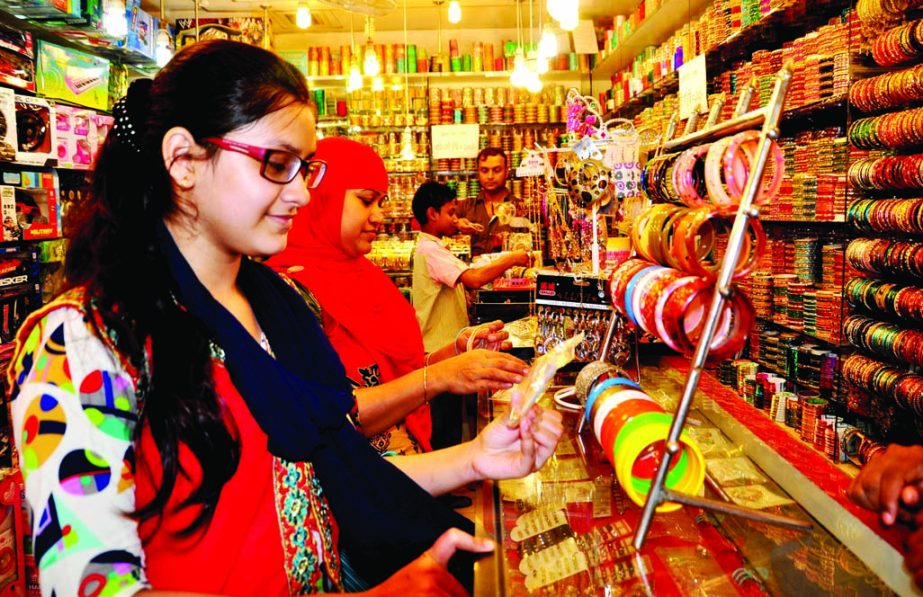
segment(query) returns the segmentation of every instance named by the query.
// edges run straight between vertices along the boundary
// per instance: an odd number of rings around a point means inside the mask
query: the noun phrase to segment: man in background
[[[458,228],[461,233],[470,235],[471,241],[472,257],[502,249],[501,232],[509,232],[509,226],[501,223],[501,219],[507,219],[514,215],[512,207],[515,199],[506,186],[509,170],[507,157],[503,150],[495,147],[488,147],[481,150],[476,161],[480,191],[476,197],[459,203],[458,210]],[[503,209],[509,209],[506,218],[501,218]]]

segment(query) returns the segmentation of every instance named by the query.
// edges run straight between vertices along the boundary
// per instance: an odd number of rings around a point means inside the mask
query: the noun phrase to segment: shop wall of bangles
[[[923,201],[915,196],[923,185],[923,117],[920,60],[923,56],[923,25],[907,15],[905,4],[864,1],[853,9],[834,14],[816,29],[747,55],[751,59],[708,67],[710,102],[725,94],[719,122],[731,118],[740,92],[751,81],[756,91],[750,109],[768,104],[775,72],[789,64],[794,74],[782,119],[781,136],[770,143],[767,165],[755,199],[761,217],[748,220],[740,258],[733,270],[734,291],[722,305],[700,390],[745,426],[730,444],[707,414],[697,413],[682,435],[678,469],[667,474],[667,487],[695,493],[703,485],[734,504],[792,515],[796,509],[786,493],[803,481],[787,482],[758,470],[740,453],[751,449],[743,435],[755,435],[845,511],[844,483],[889,441],[919,442],[923,428],[923,244]],[[501,485],[503,524],[530,537],[509,542],[505,561],[520,568],[508,573],[513,595],[521,581],[532,594],[587,594],[603,585],[631,591],[658,585],[663,594],[731,590],[761,594],[804,594],[812,583],[825,594],[859,588],[861,594],[887,594],[910,585],[884,583],[819,528],[801,542],[811,563],[801,569],[808,584],[782,588],[788,577],[751,551],[747,554],[772,569],[751,574],[746,565],[725,575],[707,573],[707,546],[695,564],[658,541],[632,564],[629,540],[654,472],[644,442],[668,428],[676,400],[704,328],[738,203],[754,170],[759,134],[748,130],[672,151],[653,146],[641,174],[641,186],[650,204],[628,225],[632,257],[616,266],[609,276],[609,292],[616,313],[645,339],[682,356],[641,360],[640,384],[633,370],[593,362],[582,369],[573,392],[582,409],[574,447],[581,461],[561,460],[543,475],[541,506],[563,497],[568,511],[539,518],[524,486]],[[678,106],[678,97],[670,94],[634,118],[635,128],[662,132]],[[589,478],[590,512],[573,512],[569,489],[556,483]],[[724,537],[751,538],[747,526],[728,517],[719,526]],[[793,537],[764,525],[759,529],[778,549]],[[568,566],[546,567],[539,556],[555,546]],[[542,309],[544,338],[555,335],[556,312]],[[634,115],[639,103],[629,96],[611,116]],[[676,519],[662,517],[659,524],[691,541]],[[598,527],[591,519],[610,516],[621,522]],[[670,571],[671,579],[654,578],[661,572],[660,564]],[[604,499],[612,482],[613,503]]]

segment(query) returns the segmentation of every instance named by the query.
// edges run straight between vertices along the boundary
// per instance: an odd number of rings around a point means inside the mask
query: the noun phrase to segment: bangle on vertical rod
[[[778,133],[778,125],[787,91],[792,77],[791,65],[786,63],[776,76],[775,86],[769,102],[765,107],[709,129],[685,136],[669,145],[669,149],[679,149],[691,143],[700,142],[719,134],[735,133],[746,128],[762,125],[760,137],[743,191],[718,275],[710,306],[700,334],[682,396],[677,407],[654,479],[651,485],[633,543],[639,552],[643,546],[657,507],[664,502],[682,503],[730,513],[748,518],[797,529],[811,528],[809,523],[765,513],[681,493],[666,487],[667,472],[681,449],[680,436],[706,362],[711,345],[717,331],[720,317],[725,301],[733,298],[732,278],[746,239],[748,219],[759,215],[753,203],[760,189],[761,181],[770,152],[771,141]]]

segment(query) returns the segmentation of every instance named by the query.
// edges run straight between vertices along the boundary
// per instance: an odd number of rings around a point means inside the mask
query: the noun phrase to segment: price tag
[[[522,160],[516,170],[516,176],[519,177],[542,176],[545,174],[545,167],[546,165],[543,156],[537,153],[529,152]]]

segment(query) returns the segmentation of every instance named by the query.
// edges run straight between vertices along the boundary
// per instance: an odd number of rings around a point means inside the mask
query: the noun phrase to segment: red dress
[[[340,584],[335,523],[313,474],[311,463],[287,463],[271,455],[267,448],[267,437],[258,426],[222,364],[217,361],[214,367],[215,387],[236,427],[241,449],[240,461],[236,472],[224,487],[207,532],[183,539],[175,534],[191,521],[195,513],[191,507],[166,517],[155,534],[156,518],[139,526],[144,545],[146,574],[153,588],[239,595],[286,595],[319,592],[338,588]],[[159,455],[147,425],[138,444],[136,483],[137,504],[145,504],[151,499],[162,471]],[[179,475],[168,506],[168,513],[192,492],[200,480],[201,470],[189,449],[181,445],[180,464],[190,477]]]

